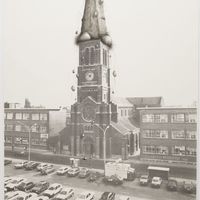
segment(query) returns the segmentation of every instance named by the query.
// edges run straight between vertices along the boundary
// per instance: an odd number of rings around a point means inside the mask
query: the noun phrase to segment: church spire
[[[105,44],[110,47],[112,46],[112,40],[110,36],[108,35],[105,18],[104,13],[104,0],[85,0],[85,5],[84,14],[82,20],[82,25],[81,32],[77,39],[77,43],[94,39],[99,39]]]

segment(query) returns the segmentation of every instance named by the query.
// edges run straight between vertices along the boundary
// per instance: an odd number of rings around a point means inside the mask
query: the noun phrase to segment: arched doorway
[[[94,141],[92,137],[88,136],[86,136],[83,140],[83,153],[86,157],[90,157],[94,155],[95,154],[95,150]]]

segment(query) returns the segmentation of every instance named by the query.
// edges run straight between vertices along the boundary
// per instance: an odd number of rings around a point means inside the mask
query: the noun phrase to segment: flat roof
[[[58,111],[62,109],[59,108],[4,108],[5,111],[21,111],[19,110],[24,111],[34,111],[38,110],[43,111]]]
[[[148,169],[149,170],[155,170],[164,171],[168,171],[168,173],[170,169],[165,167],[149,166]]]
[[[173,109],[181,109],[179,110],[184,109],[197,109],[197,107],[174,107],[170,106],[172,107],[140,107],[136,109],[141,110],[165,110],[170,109],[168,110]]]

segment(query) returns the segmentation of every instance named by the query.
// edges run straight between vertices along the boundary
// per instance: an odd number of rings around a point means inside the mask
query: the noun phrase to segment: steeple
[[[103,43],[109,47],[113,46],[112,45],[112,40],[107,31],[106,23],[104,13],[104,0],[85,0],[85,5],[84,14],[82,20],[82,25],[81,32],[77,39],[77,43],[94,39],[100,39]]]

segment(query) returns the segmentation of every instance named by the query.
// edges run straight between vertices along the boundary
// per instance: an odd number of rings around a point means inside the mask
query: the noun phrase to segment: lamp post
[[[17,123],[22,125],[25,126],[28,131],[29,138],[29,142],[28,155],[28,161],[30,161],[31,145],[31,131],[33,126],[38,125],[36,123],[30,126],[27,125],[21,122],[17,122]]]
[[[105,174],[105,170],[106,158],[106,133],[108,129],[110,126],[111,125],[107,125],[105,129],[104,130],[101,126],[97,125],[99,124],[91,123],[100,129],[103,133],[103,153],[104,167],[104,172]]]

